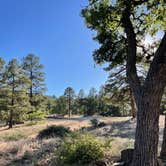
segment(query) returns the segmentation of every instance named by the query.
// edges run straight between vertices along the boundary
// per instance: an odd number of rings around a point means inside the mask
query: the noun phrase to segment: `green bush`
[[[40,111],[34,111],[34,112],[27,114],[26,119],[29,120],[33,121],[36,120],[41,120],[45,119],[46,115],[46,112]]]
[[[70,133],[71,133],[70,129],[63,126],[56,126],[52,125],[54,126],[49,126],[49,127],[39,132],[38,136],[36,136],[40,139],[46,138],[57,137],[63,137]]]
[[[104,142],[98,139],[96,136],[88,134],[75,134],[77,135],[72,135],[66,139],[65,139],[64,143],[60,146],[57,153],[59,165],[69,165],[73,164],[80,165],[89,164],[95,162],[95,161],[100,159],[104,156],[104,152],[106,149],[110,144],[108,141]]]

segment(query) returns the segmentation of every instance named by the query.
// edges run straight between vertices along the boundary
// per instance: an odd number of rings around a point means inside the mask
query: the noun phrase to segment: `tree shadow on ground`
[[[102,127],[96,127],[96,128],[92,126],[80,128],[82,129],[79,130],[83,131],[87,131],[101,137],[109,137],[109,136],[113,137],[117,137],[130,139],[134,139],[135,135],[135,125],[136,125],[135,121],[129,120],[125,120],[127,121],[112,122],[106,123],[106,126]]]

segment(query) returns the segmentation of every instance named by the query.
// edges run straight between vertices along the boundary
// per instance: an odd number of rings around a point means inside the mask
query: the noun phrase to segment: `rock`
[[[121,153],[121,160],[124,161],[125,164],[130,164],[132,162],[134,149],[124,149],[126,150],[122,150]]]

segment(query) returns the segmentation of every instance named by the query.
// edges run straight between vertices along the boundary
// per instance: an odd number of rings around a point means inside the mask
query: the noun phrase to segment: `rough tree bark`
[[[160,158],[166,160],[166,114],[165,117],[165,124],[164,128],[163,137],[162,146],[160,154]]]
[[[135,100],[132,92],[130,88],[130,92],[131,106],[131,115],[134,120],[136,117],[137,110]]]
[[[158,166],[157,152],[158,146],[159,126],[159,122],[160,106],[162,96],[166,82],[166,33],[164,36],[160,44],[160,45],[155,54],[153,61],[150,66],[147,77],[145,80],[143,85],[141,85],[137,72],[136,68],[137,46],[136,35],[130,18],[131,12],[131,2],[126,0],[126,4],[122,19],[123,26],[125,30],[127,38],[128,51],[127,58],[127,65],[126,63],[128,81],[134,95],[134,96],[138,110],[137,115],[137,122],[135,140],[134,154],[133,159],[132,166]]]

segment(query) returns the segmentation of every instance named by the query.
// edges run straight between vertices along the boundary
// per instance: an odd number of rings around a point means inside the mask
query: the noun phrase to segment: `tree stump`
[[[122,150],[121,153],[121,159],[125,164],[126,166],[132,162],[134,149],[124,149],[126,150]]]

